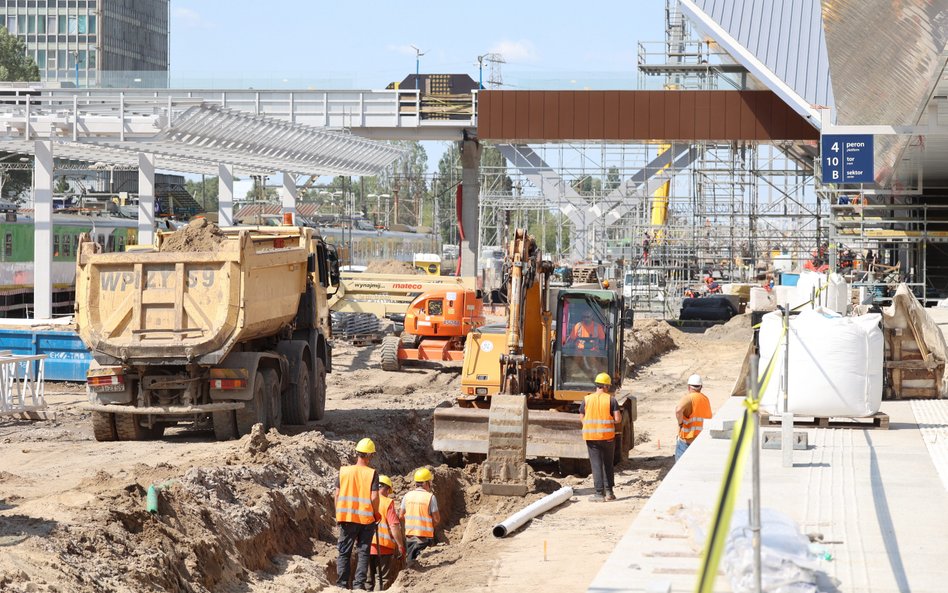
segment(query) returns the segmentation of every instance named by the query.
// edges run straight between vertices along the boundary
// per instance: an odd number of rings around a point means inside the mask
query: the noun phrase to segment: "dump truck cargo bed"
[[[101,364],[127,363],[146,364],[217,364],[239,343],[274,335],[294,320],[300,305],[300,297],[306,290],[307,262],[313,237],[311,230],[292,227],[271,229],[228,229],[221,232],[220,242],[213,251],[172,251],[148,250],[109,254],[98,253],[93,243],[85,243],[79,255],[76,298],[79,334]]]

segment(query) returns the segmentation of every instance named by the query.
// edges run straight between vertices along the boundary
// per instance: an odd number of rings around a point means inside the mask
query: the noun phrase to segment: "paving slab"
[[[882,411],[890,415],[890,430],[795,428],[808,432],[809,449],[794,452],[794,467],[783,468],[781,450],[761,451],[762,507],[780,510],[798,523],[803,534],[820,533],[832,559],[818,561],[832,591],[885,593],[936,592],[945,590],[946,565],[945,552],[948,537],[948,400],[884,402]],[[589,593],[665,591],[682,592],[694,590],[704,531],[709,525],[729,447],[729,440],[711,438],[707,431],[697,439],[646,504],[589,587]],[[750,490],[750,466],[747,462],[734,513],[748,512]],[[739,398],[731,398],[717,414],[716,418],[737,418],[743,409]],[[714,591],[731,592],[722,564]]]

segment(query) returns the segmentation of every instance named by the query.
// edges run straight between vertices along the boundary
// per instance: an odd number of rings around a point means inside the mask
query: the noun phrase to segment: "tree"
[[[68,180],[65,176],[60,176],[57,180],[53,190],[54,194],[66,194],[71,191],[71,187]]]
[[[401,224],[419,224],[421,217],[421,206],[428,194],[428,189],[426,180],[428,157],[424,148],[419,141],[397,141],[392,144],[407,148],[407,153],[378,175],[378,189],[393,196],[393,201],[397,191],[399,204],[397,215],[397,221]]]
[[[10,34],[6,28],[0,27],[0,81],[24,81],[31,82],[40,80],[39,70],[32,56],[28,55],[25,43],[19,38]]]
[[[219,204],[219,177],[206,177],[201,181],[188,179],[185,183],[185,188],[198,204],[207,212],[213,212],[218,210]]]

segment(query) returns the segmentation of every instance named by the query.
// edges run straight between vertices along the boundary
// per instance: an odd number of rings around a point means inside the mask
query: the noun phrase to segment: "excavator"
[[[481,470],[482,493],[491,495],[522,496],[528,492],[526,457],[558,458],[562,472],[573,473],[589,462],[578,415],[580,401],[594,389],[594,377],[602,371],[611,374],[622,413],[622,426],[617,428],[616,461],[626,459],[634,441],[635,397],[618,393],[624,373],[623,340],[624,317],[622,295],[612,290],[582,289],[561,289],[551,293],[552,262],[544,260],[534,238],[519,228],[509,243],[505,258],[503,276],[509,303],[505,323],[478,327],[469,333],[465,344],[460,393],[453,407],[435,409],[433,448],[445,454],[487,455]]]

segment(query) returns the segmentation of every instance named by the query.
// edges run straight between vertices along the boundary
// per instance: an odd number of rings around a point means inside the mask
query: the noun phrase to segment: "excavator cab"
[[[565,400],[579,400],[589,393],[597,373],[608,372],[618,387],[621,383],[623,357],[617,353],[622,353],[621,300],[615,292],[608,290],[561,290],[557,296],[556,321],[556,336],[553,346],[553,376],[554,399]]]

